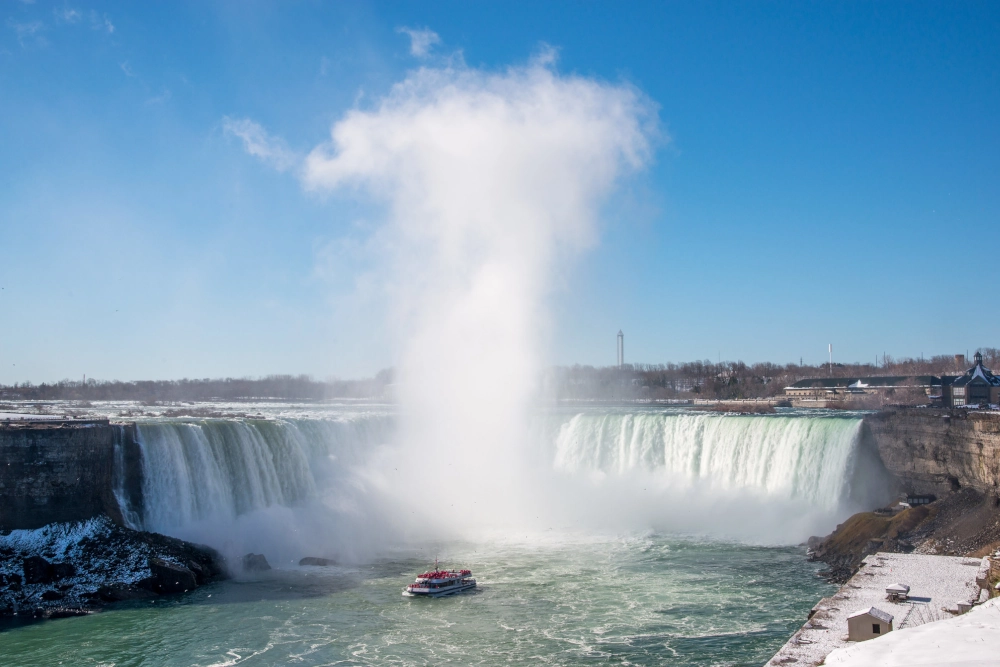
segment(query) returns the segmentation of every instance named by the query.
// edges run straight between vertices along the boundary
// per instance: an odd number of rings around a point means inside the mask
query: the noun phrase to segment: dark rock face
[[[921,494],[933,494],[942,497],[960,489],[972,488],[985,493],[1000,493],[1000,414],[965,410],[911,409],[889,409],[865,417],[864,437],[872,438],[885,467],[898,481],[903,491]]]
[[[244,570],[249,572],[256,571],[266,571],[271,569],[271,567],[263,554],[255,554],[251,553],[244,556],[242,561]]]
[[[299,562],[299,566],[331,566],[336,565],[335,561],[323,558],[315,557],[304,557]]]
[[[122,510],[115,495],[116,486],[120,487],[131,511],[139,511],[141,504],[141,455],[135,436],[134,425],[110,424],[106,419],[82,422],[69,420],[50,424],[0,423],[0,531],[39,528],[50,523],[80,521],[104,514],[123,524]]]
[[[24,573],[24,582],[27,584],[47,584],[52,582],[54,578],[52,565],[46,560],[39,556],[29,556],[23,560],[22,568]]]
[[[16,531],[0,537],[0,615],[23,614],[46,618],[88,613],[110,603],[128,600],[137,600],[184,592],[225,577],[222,557],[214,550],[158,534],[132,530],[116,524],[103,516],[84,522],[55,524],[31,531]],[[44,554],[61,561],[53,564]]]

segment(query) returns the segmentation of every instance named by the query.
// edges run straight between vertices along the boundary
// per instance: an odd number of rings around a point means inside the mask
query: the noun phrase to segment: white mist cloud
[[[65,23],[76,23],[80,21],[82,17],[81,11],[68,7],[64,7],[62,8],[55,8],[53,11],[54,15],[58,21]]]
[[[320,192],[351,186],[366,190],[387,205],[388,217],[376,235],[393,304],[391,328],[398,334],[401,437],[408,475],[392,484],[434,516],[510,524],[527,515],[528,493],[521,448],[528,442],[527,415],[541,369],[547,318],[545,304],[552,276],[559,264],[594,242],[597,209],[624,173],[641,168],[650,158],[650,138],[655,129],[654,105],[633,87],[556,73],[548,56],[523,67],[496,73],[467,68],[419,69],[400,83],[372,110],[353,110],[333,126],[331,141],[310,152],[302,174],[306,187]]]
[[[41,34],[46,26],[40,21],[19,22],[9,18],[6,25],[15,31],[19,43],[23,46],[30,42],[36,42],[42,46],[47,42]]]
[[[96,11],[92,10],[89,12],[91,27],[92,29],[112,34],[115,32],[115,27],[107,15],[99,15]]]
[[[409,35],[411,42],[410,51],[413,56],[422,58],[427,56],[434,45],[440,44],[441,40],[438,34],[431,30],[426,28],[420,29],[405,27],[401,27],[396,30],[397,33]]]
[[[247,153],[256,157],[279,171],[285,171],[298,164],[299,158],[294,152],[290,150],[281,138],[272,136],[258,123],[246,118],[233,118],[226,116],[222,122],[224,132],[241,140]]]

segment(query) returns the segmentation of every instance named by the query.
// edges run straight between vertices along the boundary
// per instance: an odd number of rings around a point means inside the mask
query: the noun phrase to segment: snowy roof
[[[1000,378],[987,369],[980,362],[966,371],[966,373],[953,381],[953,386],[964,386],[969,384],[978,379],[991,386],[1000,386]]]
[[[861,610],[848,615],[847,619],[855,618],[859,616],[866,615],[873,617],[885,623],[890,624],[893,620],[893,615],[886,612],[875,607],[869,607],[869,608]]]
[[[886,587],[886,592],[899,592],[908,593],[910,589],[910,586],[898,583],[894,583]]]

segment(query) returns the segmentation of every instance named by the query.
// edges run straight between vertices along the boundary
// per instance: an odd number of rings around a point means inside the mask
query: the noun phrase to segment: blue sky
[[[553,363],[613,364],[617,330],[625,331],[627,361],[655,363],[709,358],[819,362],[832,341],[836,359],[866,361],[881,353],[914,357],[1000,345],[997,261],[1000,212],[1000,7],[994,3],[800,3],[436,2],[28,3],[12,0],[0,5],[0,383],[88,377],[130,379],[309,373],[319,377],[360,377],[396,363],[380,298],[366,286],[367,260],[356,248],[377,213],[352,192],[317,195],[293,176],[247,154],[225,119],[252,119],[292,153],[305,153],[328,138],[331,126],[349,110],[371,106],[416,67],[462,58],[468,67],[492,71],[523,64],[550,45],[558,51],[558,72],[634,86],[657,104],[664,135],[648,168],[626,181],[605,208],[599,242],[552,284]],[[425,58],[415,57],[402,27],[432,30],[441,38]]]

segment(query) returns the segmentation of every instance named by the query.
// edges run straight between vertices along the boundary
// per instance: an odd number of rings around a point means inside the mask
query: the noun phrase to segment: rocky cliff
[[[979,411],[916,409],[887,410],[865,417],[862,434],[876,450],[899,491],[916,494],[934,494],[939,500],[896,513],[885,511],[860,513],[851,517],[825,538],[810,538],[811,557],[829,564],[826,575],[832,580],[842,583],[852,576],[865,556],[879,551],[892,552],[983,556],[1000,546],[1000,414]]]
[[[942,496],[962,488],[972,488],[987,494],[996,494],[1000,488],[1000,413],[960,410],[896,409],[882,411],[865,418],[864,437],[872,438],[886,469],[897,479],[901,491]]]
[[[134,425],[112,424],[106,420],[68,421],[47,423],[0,423],[0,533],[15,529],[34,529],[50,523],[78,521],[105,514],[121,525],[128,523],[126,513],[141,511],[141,455],[136,441]]]

